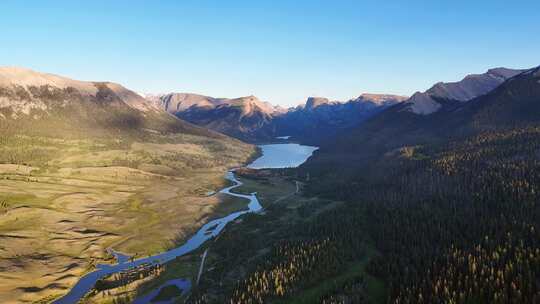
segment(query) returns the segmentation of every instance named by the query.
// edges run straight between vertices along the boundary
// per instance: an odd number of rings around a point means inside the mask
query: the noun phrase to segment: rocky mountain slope
[[[474,98],[485,94],[496,88],[506,80],[524,71],[523,70],[500,68],[489,69],[486,73],[480,74],[472,74],[457,82],[451,82],[447,83],[439,82],[424,93],[417,92],[406,102],[410,104],[408,109],[414,113],[424,115],[433,113],[439,110],[445,101],[454,101],[465,102]]]
[[[281,136],[290,136],[294,139],[304,142],[317,144],[323,139],[331,137],[348,128],[354,127],[363,121],[392,105],[402,102],[407,97],[392,95],[363,94],[358,97],[345,102],[331,101],[325,98],[317,97],[312,97],[308,98],[304,106],[299,106],[276,118],[272,125],[276,133]]]
[[[404,101],[406,97],[391,95],[365,94],[346,102],[330,101],[326,98],[320,97],[309,97],[304,105],[286,110],[261,101],[254,96],[250,96],[233,99],[209,97],[195,94],[179,93],[157,96],[148,96],[153,104],[189,122],[250,142],[272,141],[279,136],[289,136],[296,140],[307,143],[317,143],[322,139],[336,134],[341,130],[354,126],[369,117],[392,105]]]
[[[354,160],[355,164],[365,163],[371,160],[406,147],[413,147],[430,143],[442,143],[454,138],[462,138],[483,132],[498,130],[538,123],[540,115],[540,80],[539,67],[516,74],[516,70],[498,69],[490,70],[488,77],[495,79],[494,71],[506,71],[504,75],[498,78],[494,83],[505,77],[515,75],[485,94],[463,102],[464,96],[472,96],[471,90],[463,90],[469,93],[458,95],[458,88],[471,87],[460,83],[435,85],[433,91],[440,95],[431,95],[430,100],[438,104],[437,110],[431,113],[414,113],[414,96],[408,101],[391,107],[368,120],[360,126],[342,134],[336,138],[328,140],[316,154],[312,160],[312,164],[319,162],[336,162],[339,158],[343,160]],[[447,97],[461,98],[461,100],[437,99],[443,95]],[[489,86],[483,86],[482,91],[486,90]],[[472,76],[472,78],[484,77]],[[477,90],[475,94],[481,91]]]
[[[260,101],[256,96],[249,96],[231,99],[227,98],[215,98],[201,95],[186,93],[173,93],[157,96],[149,97],[153,104],[173,114],[182,119],[203,127],[249,142],[253,142],[261,140],[267,140],[271,138],[271,132],[265,128],[272,120],[273,117],[280,114],[283,110],[278,107],[275,107],[266,102]]]
[[[214,107],[221,104],[225,103],[227,99],[219,98],[215,98],[197,94],[187,93],[168,93],[170,94],[155,95],[147,94],[143,95],[146,99],[150,100],[153,104],[159,107],[164,109],[171,114],[175,114],[184,111],[188,110],[191,106],[200,107]]]
[[[219,137],[219,135],[175,118],[149,103],[142,97],[118,84],[107,82],[96,82],[78,81],[50,74],[41,73],[22,68],[12,67],[1,67],[0,72],[0,124],[2,124],[2,133],[23,132],[29,134],[75,136],[83,135],[87,137],[96,136],[100,137],[123,134],[140,135],[146,132],[182,132],[204,136]]]

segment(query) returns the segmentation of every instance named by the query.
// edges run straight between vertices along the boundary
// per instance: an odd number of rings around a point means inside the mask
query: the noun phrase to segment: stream
[[[117,259],[117,264],[98,264],[95,270],[83,276],[79,280],[66,295],[52,302],[56,304],[71,304],[76,303],[90,291],[98,280],[110,275],[128,270],[143,265],[159,265],[164,264],[178,257],[189,253],[197,249],[208,240],[218,236],[228,223],[247,213],[256,213],[263,210],[255,192],[248,195],[235,193],[230,190],[241,186],[243,184],[235,177],[234,169],[227,172],[225,178],[234,184],[224,188],[218,192],[245,199],[249,201],[246,210],[234,212],[224,217],[212,220],[205,224],[189,239],[182,245],[171,250],[151,256],[130,261],[128,256],[109,248],[109,252]],[[275,144],[273,145],[260,145],[263,155],[247,166],[251,168],[271,168],[294,167],[298,166],[307,160],[317,148],[295,144]],[[191,281],[183,279],[170,280],[149,294],[136,299],[134,303],[150,303],[152,298],[163,288],[174,284],[185,293],[191,286]]]

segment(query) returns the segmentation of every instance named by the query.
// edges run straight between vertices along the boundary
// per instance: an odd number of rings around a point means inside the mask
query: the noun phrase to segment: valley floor
[[[175,239],[185,237],[212,216],[219,212],[221,197],[217,195],[208,197],[204,193],[220,187],[223,182],[221,172],[198,173],[188,178],[161,176],[134,169],[122,167],[94,168],[80,168],[75,171],[65,170],[53,175],[28,175],[32,167],[1,165],[2,175],[0,179],[0,201],[12,206],[0,216],[0,302],[5,303],[34,300],[64,292],[84,273],[93,267],[94,263],[103,262],[111,258],[104,250],[109,247],[131,255],[144,256],[164,250],[173,244]]]
[[[297,181],[293,174],[274,171],[269,177],[252,179],[248,176],[242,180],[245,184],[244,191],[257,191],[265,205],[266,212],[263,216],[249,215],[243,221],[232,226],[210,246],[205,271],[199,285],[194,288],[187,303],[246,303],[250,302],[257,303],[318,303],[321,298],[331,294],[336,286],[340,286],[360,277],[366,280],[366,295],[372,301],[377,303],[383,301],[385,296],[385,287],[380,281],[366,273],[366,266],[373,257],[378,254],[367,238],[362,245],[362,250],[340,271],[326,272],[322,277],[316,278],[320,274],[306,272],[301,263],[292,265],[307,257],[316,263],[323,262],[316,256],[309,256],[309,243],[302,234],[311,232],[298,230],[316,226],[321,217],[333,212],[336,208],[342,206],[344,202],[302,195],[302,184],[298,183],[300,191],[296,191]],[[244,288],[258,294],[258,300],[242,296]],[[283,290],[283,294],[273,294],[265,288],[275,284],[276,288]],[[324,251],[322,243],[316,247]],[[359,226],[362,220],[358,219]],[[298,254],[295,258],[295,249]]]
[[[155,143],[128,143],[119,149],[102,146],[96,151],[90,152],[74,143],[67,143],[68,149],[61,149],[52,145],[28,146],[22,150],[22,145],[3,146],[0,154],[21,156],[24,151],[57,149],[46,161],[36,162],[0,163],[0,303],[47,303],[67,292],[80,276],[92,270],[96,264],[113,262],[113,256],[106,250],[110,248],[134,257],[148,256],[168,249],[187,237],[210,218],[226,214],[244,202],[232,202],[227,198],[213,192],[223,187],[228,182],[223,178],[227,169],[242,164],[254,153],[254,148],[232,140],[209,141],[199,137],[182,135],[182,137],[155,140]],[[180,141],[184,144],[163,143],[158,141]],[[50,143],[54,140],[40,139],[42,143]]]
[[[177,259],[165,265],[153,274],[121,287],[94,291],[92,296],[86,298],[86,303],[131,303],[134,299],[145,295],[172,279],[189,279],[193,285],[189,293],[182,296],[179,291],[163,290],[157,295],[162,299],[186,300],[191,303],[222,303],[229,300],[238,283],[247,278],[271,256],[271,251],[282,242],[294,242],[297,236],[291,226],[305,225],[326,211],[329,211],[342,204],[341,202],[305,197],[297,189],[296,181],[290,177],[273,174],[263,178],[240,175],[239,179],[245,184],[234,190],[240,193],[248,193],[257,192],[258,197],[265,210],[263,214],[248,214],[230,224],[220,236],[191,254]],[[336,284],[342,284],[359,276],[364,276],[367,263],[376,252],[373,248],[366,243],[365,250],[350,266],[349,270],[313,283],[291,296],[276,302],[281,303],[312,303],[332,290]],[[375,297],[384,297],[384,287],[378,280],[366,275],[371,294]],[[106,280],[110,284],[121,279],[113,276]],[[203,253],[207,253],[204,264],[201,265]],[[202,269],[199,284],[197,282],[200,268]]]
[[[108,303],[113,301],[124,301],[129,304],[134,298],[143,296],[170,280],[177,279],[188,279],[192,282],[196,282],[201,261],[200,255],[207,249],[209,249],[209,253],[202,271],[202,278],[208,275],[207,271],[213,268],[213,264],[217,263],[215,255],[212,252],[212,244],[219,242],[219,238],[206,244],[191,254],[176,259],[149,276],[140,276],[140,279],[117,288],[106,289],[101,291],[95,291],[84,300],[85,303]],[[285,199],[292,197],[296,192],[296,186],[293,182],[280,179],[276,179],[271,183],[245,178],[238,178],[245,184],[240,187],[233,190],[233,192],[246,194],[256,192],[261,204],[266,208]],[[234,211],[246,209],[247,201],[245,200],[223,195],[223,202],[219,204],[219,210],[214,211],[215,216],[228,214]],[[226,230],[243,222],[242,217],[229,225]],[[116,275],[105,280],[109,282],[113,282],[118,279]],[[264,219],[266,214],[255,216]]]

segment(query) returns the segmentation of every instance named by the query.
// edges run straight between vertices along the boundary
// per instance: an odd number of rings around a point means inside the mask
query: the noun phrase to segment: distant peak
[[[9,66],[11,67],[0,67],[0,84],[5,86],[16,85],[24,87],[30,87],[34,86],[39,87],[49,85],[47,86],[62,88],[73,87],[86,94],[93,95],[98,91],[93,82],[75,80],[68,78],[52,74],[39,72],[26,68]]]
[[[245,111],[250,112],[257,108],[261,111],[267,114],[272,114],[282,112],[284,111],[265,101],[262,101],[257,97],[253,95],[248,95],[250,96],[241,97],[234,99],[229,100],[227,103],[231,104],[235,104],[239,105],[243,107]]]
[[[396,95],[388,94],[377,94],[367,93],[363,93],[357,98],[352,100],[361,101],[367,101],[379,104],[390,102],[397,103],[405,100],[409,97],[405,96]]]
[[[308,97],[305,106],[306,109],[313,109],[321,105],[330,103],[329,99],[322,97]]]
[[[469,74],[460,81],[452,82],[438,82],[429,89],[423,93],[416,92],[408,101],[410,108],[414,113],[421,114],[430,114],[437,111],[442,107],[434,98],[452,100],[462,102],[466,102],[491,91],[508,79],[513,77],[523,72],[525,70],[512,69],[501,67],[493,68],[482,74]]]
[[[248,95],[250,96],[240,97],[239,99],[248,101],[252,102],[257,103],[261,102],[260,99],[253,95]]]
[[[460,101],[464,102],[486,93],[492,90],[506,80],[523,72],[523,70],[511,69],[499,67],[497,68],[489,69],[488,71],[482,74],[470,74],[463,78],[462,80],[454,82],[439,82],[425,92],[430,96]]]
[[[534,70],[534,76],[536,77],[540,77],[540,66],[539,66],[535,69]]]
[[[144,98],[137,94],[116,83],[104,81],[99,82],[87,81],[81,81],[53,74],[38,72],[30,69],[19,67],[0,67],[0,87],[4,87],[10,89],[14,87],[21,87],[29,91],[30,95],[35,97],[33,92],[28,88],[37,87],[41,87],[45,86],[51,88],[63,89],[70,88],[77,90],[81,95],[88,96],[92,96],[96,97],[102,86],[106,87],[112,91],[117,97],[130,107],[143,111],[154,110],[158,109],[148,104]],[[37,103],[40,101],[32,101]]]
[[[487,74],[497,75],[496,76],[507,78],[510,78],[524,71],[524,70],[515,69],[511,69],[502,67],[498,67],[496,68],[488,69]]]

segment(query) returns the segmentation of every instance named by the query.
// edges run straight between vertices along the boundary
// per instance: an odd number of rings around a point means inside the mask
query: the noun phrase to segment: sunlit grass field
[[[83,273],[93,270],[94,264],[110,261],[105,248],[112,247],[116,250],[141,257],[165,250],[186,237],[209,218],[235,207],[221,205],[223,198],[219,195],[207,196],[209,192],[218,190],[225,185],[224,175],[227,169],[242,164],[256,151],[253,147],[225,137],[212,138],[186,134],[157,134],[150,132],[143,138],[108,138],[68,139],[55,137],[10,135],[1,136],[0,161],[0,296],[0,302],[33,301],[52,298],[67,291]]]

